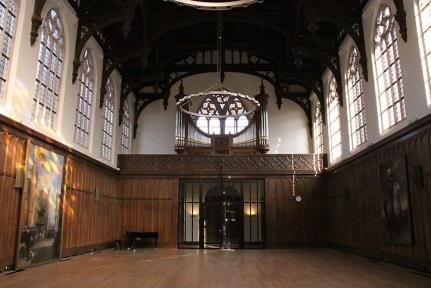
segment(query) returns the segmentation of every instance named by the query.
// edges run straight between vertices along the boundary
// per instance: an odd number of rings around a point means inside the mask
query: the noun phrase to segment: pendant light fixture
[[[215,1],[207,0],[209,1],[200,0],[202,1],[190,0],[164,0],[167,1],[172,2],[181,5],[193,7],[197,9],[204,10],[229,10],[235,8],[242,7],[246,7],[252,4],[259,3],[263,3],[263,0],[246,0],[224,1]]]

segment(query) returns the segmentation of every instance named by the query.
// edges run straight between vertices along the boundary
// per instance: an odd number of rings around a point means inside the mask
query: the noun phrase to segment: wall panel
[[[11,267],[14,263],[19,222],[19,213],[21,205],[21,193],[13,187],[15,183],[16,166],[25,167],[27,139],[35,144],[64,155],[67,162],[65,171],[63,191],[64,196],[62,222],[61,256],[68,256],[86,252],[92,249],[101,249],[111,245],[116,240],[121,240],[122,235],[121,206],[121,196],[118,189],[118,175],[115,170],[85,156],[78,152],[48,138],[43,135],[7,118],[0,117],[0,211],[2,215],[0,219],[0,271],[7,265]],[[96,202],[95,195],[96,186],[100,192],[100,200]]]
[[[64,212],[62,235],[62,246],[63,256],[68,256],[77,254],[87,252],[91,249],[99,249],[116,241],[122,239],[121,218],[122,213],[121,202],[121,196],[118,190],[118,180],[115,174],[111,171],[99,168],[85,162],[77,158],[69,157],[67,161],[65,183],[65,198],[63,206]],[[99,190],[100,196],[98,200],[96,198],[96,189]]]
[[[17,240],[18,224],[20,205],[20,192],[13,188],[15,183],[16,166],[24,166],[26,147],[26,140],[11,134],[0,128],[0,209],[1,213],[0,222],[0,271],[7,265],[9,266],[14,264],[14,260]]]
[[[431,268],[431,150],[431,124],[427,124],[422,127],[392,139],[385,144],[332,171],[325,176],[326,191],[322,196],[322,209],[324,241],[352,251],[358,253],[418,268]],[[382,203],[380,186],[379,169],[381,164],[396,157],[406,157],[409,182],[411,212],[413,225],[414,246],[404,246],[385,243],[384,238],[384,226],[382,220]],[[423,174],[422,180],[417,170],[417,166],[422,168]]]
[[[318,200],[321,187],[320,184],[320,177],[306,176],[296,176],[294,181],[292,176],[285,176],[283,177],[270,177],[266,178],[266,220],[267,246],[270,248],[304,246],[310,246],[318,244],[320,240],[319,225],[319,213],[320,209]],[[294,194],[295,190],[295,195],[299,195],[303,198],[301,202],[295,201]]]
[[[120,185],[123,198],[123,203],[121,204],[123,208],[123,231],[159,232],[159,247],[176,247],[177,243],[177,223],[178,183],[178,179],[174,178],[157,178],[135,177],[124,177],[120,179]]]

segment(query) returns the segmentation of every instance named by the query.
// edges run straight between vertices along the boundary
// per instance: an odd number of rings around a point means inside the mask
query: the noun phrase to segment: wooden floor
[[[261,250],[211,251],[158,249],[138,250],[135,254],[125,251],[107,251],[90,255],[76,257],[69,261],[53,263],[29,269],[25,271],[8,275],[0,274],[0,287],[14,288],[19,287],[43,288],[60,287],[105,287],[123,287],[127,288],[138,287],[148,288],[153,287],[236,287],[291,287],[300,288],[325,287],[362,288],[385,287],[389,288],[404,287],[431,287],[431,279],[395,265],[374,262],[365,258],[344,254],[338,251],[328,249],[308,250]]]

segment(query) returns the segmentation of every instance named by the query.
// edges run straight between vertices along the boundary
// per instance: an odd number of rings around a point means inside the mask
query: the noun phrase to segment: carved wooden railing
[[[238,155],[217,155],[203,156],[181,155],[119,155],[119,162],[120,173],[124,175],[215,175],[281,175],[291,175],[296,174],[308,175],[321,174],[325,166],[325,155],[311,154],[294,154],[282,155],[279,154],[275,155],[252,155],[248,156]]]

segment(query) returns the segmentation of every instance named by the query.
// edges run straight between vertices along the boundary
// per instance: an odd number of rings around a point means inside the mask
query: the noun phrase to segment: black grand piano
[[[128,245],[128,249],[136,250],[137,244],[143,244],[143,242],[147,239],[154,239],[154,247],[157,247],[158,240],[159,236],[159,232],[142,232],[126,231],[126,236]]]

